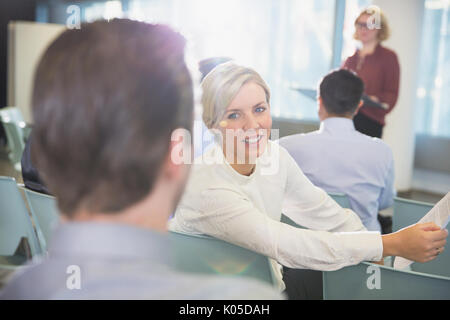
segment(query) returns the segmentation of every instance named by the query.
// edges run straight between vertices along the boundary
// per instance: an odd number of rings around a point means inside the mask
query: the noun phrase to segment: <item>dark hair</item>
[[[328,113],[335,115],[342,116],[351,115],[357,108],[362,97],[364,86],[363,81],[354,73],[348,70],[342,69],[330,72],[322,79],[319,86],[319,94],[322,99],[324,106]]]
[[[38,169],[50,192],[56,196],[60,210],[70,216],[76,210],[83,209],[89,212],[117,212],[143,199],[152,189],[163,161],[167,157],[172,133],[177,128],[184,128],[191,131],[193,119],[193,92],[191,76],[184,61],[185,39],[164,25],[155,25],[124,19],[115,19],[111,21],[100,21],[82,25],[80,30],[66,30],[47,49],[38,66],[35,77],[33,96],[34,135],[32,155]]]
[[[205,78],[207,74],[212,71],[215,67],[221,64],[232,60],[231,58],[225,57],[212,57],[210,58],[204,59],[200,61],[199,60],[198,66],[199,64],[199,70],[201,73],[201,81]]]

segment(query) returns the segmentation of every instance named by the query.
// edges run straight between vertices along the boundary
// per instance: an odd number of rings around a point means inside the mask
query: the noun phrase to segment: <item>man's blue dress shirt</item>
[[[284,137],[280,141],[280,145],[286,148],[312,183],[328,192],[335,192],[344,193],[348,196],[352,210],[357,213],[368,230],[373,231],[381,231],[381,227],[377,219],[377,213],[381,210],[392,206],[395,194],[394,185],[394,165],[392,152],[388,145],[378,138],[373,138],[360,133],[355,130],[352,120],[346,118],[335,117],[322,120],[319,130],[305,134],[300,134]]]

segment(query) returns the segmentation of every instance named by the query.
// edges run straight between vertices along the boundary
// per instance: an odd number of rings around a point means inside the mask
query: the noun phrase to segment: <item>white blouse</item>
[[[275,260],[280,264],[292,268],[301,268],[326,271],[334,270],[366,260],[371,261],[378,261],[382,259],[382,241],[380,233],[367,231],[358,216],[351,210],[342,208],[323,190],[314,186],[306,177],[285,149],[270,140],[265,151],[257,160],[254,172],[249,176],[240,175],[225,160],[220,146],[215,145],[202,156],[196,159],[184,194],[172,220],[169,224],[169,230],[191,234],[206,234],[257,252]],[[310,230],[296,228],[280,222],[282,212],[298,224]],[[274,270],[282,288],[282,278],[279,265]]]

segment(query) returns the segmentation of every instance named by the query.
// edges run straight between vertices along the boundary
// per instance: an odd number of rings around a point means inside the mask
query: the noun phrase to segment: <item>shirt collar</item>
[[[373,52],[372,53],[365,56],[365,58],[367,58],[373,56],[374,56],[374,57],[379,55],[381,51],[382,46],[380,45],[382,44],[378,43],[375,48]],[[359,56],[360,49],[357,49],[354,54],[355,56]]]
[[[332,117],[326,119],[321,122],[319,131],[320,130],[322,132],[326,131],[331,133],[335,132],[344,133],[354,132],[355,128],[352,120],[347,118],[339,117]]]
[[[84,256],[100,257],[104,256],[110,258],[118,257],[123,258],[141,258],[148,259],[157,257],[159,262],[169,262],[170,256],[169,251],[170,242],[166,234],[147,229],[124,224],[114,223],[82,222],[68,222],[60,225],[53,233],[49,248],[49,256]]]

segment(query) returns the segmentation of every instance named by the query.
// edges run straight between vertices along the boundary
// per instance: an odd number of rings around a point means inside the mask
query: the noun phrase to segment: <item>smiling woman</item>
[[[209,129],[215,129],[220,143],[227,161],[238,172],[248,176],[254,169],[256,160],[264,151],[269,137],[272,123],[270,112],[270,90],[262,78],[252,69],[239,66],[232,62],[227,62],[211,72],[202,82],[203,94],[202,102],[204,107],[203,118],[205,123]],[[217,76],[219,72],[222,76]]]
[[[260,86],[252,82],[250,82],[242,86],[242,87],[227,109],[224,118],[220,123],[220,129],[226,138],[224,139],[223,147],[227,160],[235,170],[242,174],[247,175],[253,171],[256,159],[264,152],[268,137],[270,136],[271,121],[269,106],[265,99],[264,92]],[[230,138],[233,138],[233,145],[229,145]],[[246,151],[239,154],[240,149]]]

